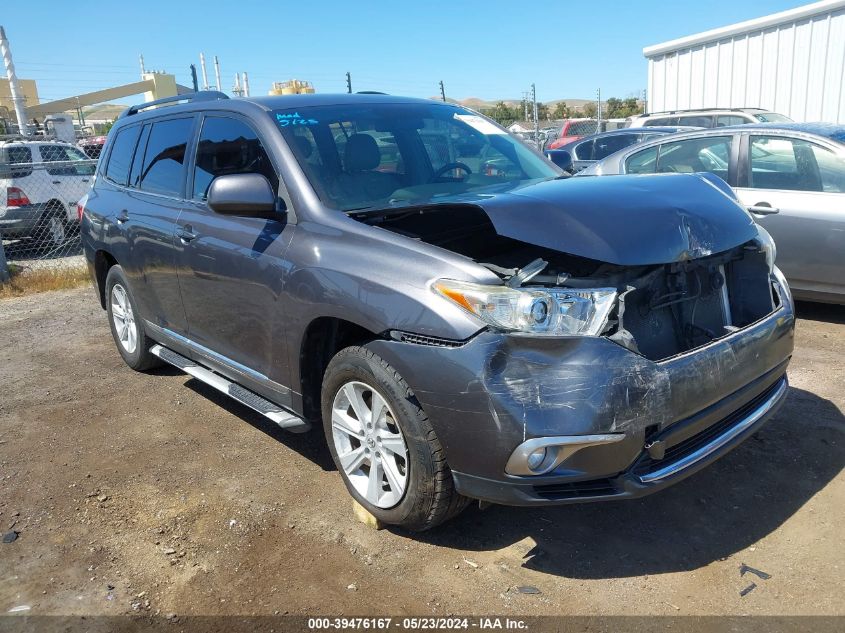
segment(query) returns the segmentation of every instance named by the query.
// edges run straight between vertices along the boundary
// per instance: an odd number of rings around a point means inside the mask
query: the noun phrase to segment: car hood
[[[521,185],[503,192],[465,196],[455,201],[480,206],[489,218],[498,234],[538,246],[617,265],[653,265],[693,259],[728,250],[754,238],[758,232],[751,216],[739,204],[727,184],[710,174],[664,174],[541,181]]]

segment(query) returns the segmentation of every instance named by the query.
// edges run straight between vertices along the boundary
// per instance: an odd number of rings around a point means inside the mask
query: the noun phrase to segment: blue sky
[[[271,82],[297,78],[312,81],[319,92],[345,92],[345,72],[352,72],[353,90],[375,90],[420,97],[436,95],[441,78],[450,97],[519,98],[534,81],[539,99],[592,98],[599,87],[603,98],[631,96],[646,87],[646,68],[642,47],[798,6],[801,0],[648,0],[529,3],[451,0],[344,2],[332,0],[289,2],[150,0],[135,3],[53,0],[40,3],[37,13],[23,7],[3,12],[2,23],[10,40],[19,77],[37,79],[43,101],[139,80],[138,54],[143,52],[147,68],[175,73],[179,82],[190,86],[189,63],[198,64],[198,52],[219,56],[224,89],[230,91],[236,71],[249,71],[252,94],[266,94]]]

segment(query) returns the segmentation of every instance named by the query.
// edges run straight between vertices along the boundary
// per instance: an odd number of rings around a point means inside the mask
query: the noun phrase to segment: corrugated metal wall
[[[648,68],[648,104],[650,112],[711,107],[758,107],[784,114],[797,121],[823,121],[845,123],[845,7],[821,14],[695,44],[649,57]]]

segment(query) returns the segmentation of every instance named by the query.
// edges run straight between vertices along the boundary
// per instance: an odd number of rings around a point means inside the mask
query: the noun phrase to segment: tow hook
[[[647,442],[644,447],[647,452],[648,452],[651,459],[657,461],[662,460],[665,455],[666,446],[664,440],[657,440],[655,441]]]

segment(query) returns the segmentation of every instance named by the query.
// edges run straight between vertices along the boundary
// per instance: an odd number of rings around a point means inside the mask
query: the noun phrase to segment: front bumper
[[[664,487],[702,468],[744,440],[776,410],[786,394],[785,372],[794,346],[794,312],[788,289],[773,277],[773,289],[780,302],[773,312],[751,325],[694,350],[655,363],[601,336],[542,339],[484,331],[460,347],[425,345],[388,340],[375,341],[367,345],[405,377],[426,412],[445,451],[458,490],[466,496],[512,505],[548,504],[638,496]],[[509,475],[504,468],[515,449],[531,437],[621,435],[622,440],[589,446],[575,452],[547,474],[533,476]],[[645,446],[655,442],[674,460],[696,453],[695,459],[656,477],[648,476],[675,462],[655,463]],[[752,416],[761,402],[766,402],[765,410]]]

